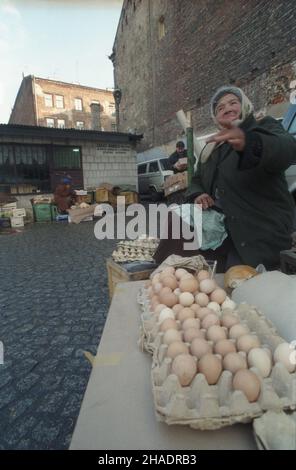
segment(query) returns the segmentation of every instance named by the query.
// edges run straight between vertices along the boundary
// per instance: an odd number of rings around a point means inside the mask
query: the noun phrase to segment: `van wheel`
[[[150,197],[152,201],[152,202],[156,202],[159,201],[160,197],[159,193],[158,193],[154,187],[151,187],[149,190]]]

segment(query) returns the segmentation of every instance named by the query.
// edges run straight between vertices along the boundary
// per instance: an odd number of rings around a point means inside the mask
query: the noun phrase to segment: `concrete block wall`
[[[130,185],[136,190],[138,185],[137,178],[136,151],[132,145],[124,144],[89,144],[83,146],[83,153],[82,157],[83,161],[83,169],[84,185],[85,189],[95,189],[102,183],[106,182],[117,186]]]

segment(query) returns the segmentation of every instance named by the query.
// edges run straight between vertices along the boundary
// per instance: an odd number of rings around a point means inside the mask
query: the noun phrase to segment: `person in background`
[[[77,200],[77,196],[75,192],[72,187],[72,181],[70,177],[62,177],[60,184],[56,188],[54,195],[54,201],[58,208],[58,211],[62,214],[66,214],[68,210]]]
[[[181,163],[179,160],[183,158],[187,158],[187,151],[183,142],[184,141],[178,141],[176,144],[176,148],[175,152],[171,154],[168,160],[169,162],[170,169],[175,173],[182,172],[186,170],[187,168],[187,163]]]

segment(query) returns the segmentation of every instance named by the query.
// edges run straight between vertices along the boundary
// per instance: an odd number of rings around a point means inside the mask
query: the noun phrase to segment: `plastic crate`
[[[51,205],[52,204],[42,203],[40,204],[34,204],[33,207],[34,217],[36,222],[48,222],[52,220]]]
[[[52,204],[50,208],[51,212],[51,220],[53,221],[57,220],[57,217],[59,214],[57,206],[54,204]]]
[[[0,217],[0,228],[10,228],[11,226],[10,222],[10,218],[4,217]]]
[[[20,227],[24,227],[24,216],[14,216],[10,218],[11,226],[13,228]]]

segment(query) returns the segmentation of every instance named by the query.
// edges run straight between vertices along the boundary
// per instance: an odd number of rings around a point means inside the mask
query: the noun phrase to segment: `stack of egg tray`
[[[139,239],[132,241],[122,241],[118,243],[116,250],[112,252],[112,257],[115,262],[140,261],[153,261],[153,255],[158,245],[159,241],[156,239]]]
[[[232,384],[233,376],[230,371],[223,371],[216,385],[208,385],[205,376],[199,372],[188,387],[181,386],[176,375],[171,373],[171,366],[172,360],[166,356],[167,346],[162,343],[163,333],[159,332],[159,326],[153,313],[149,312],[150,303],[146,289],[140,289],[138,299],[142,312],[141,316],[142,322],[141,333],[139,344],[153,356],[151,375],[155,409],[158,420],[163,421],[170,425],[177,424],[188,425],[193,428],[204,430],[212,430],[238,423],[247,423],[269,410],[277,412],[296,409],[296,373],[289,373],[281,363],[276,363],[273,367],[269,377],[263,379],[256,368],[250,368],[259,378],[261,385],[261,392],[257,401],[250,403],[241,391],[233,390]],[[278,344],[284,341],[280,336],[271,322],[256,308],[246,303],[242,303],[234,309],[240,318],[242,324],[246,324],[252,332],[256,333],[263,347],[269,348],[273,353]]]

